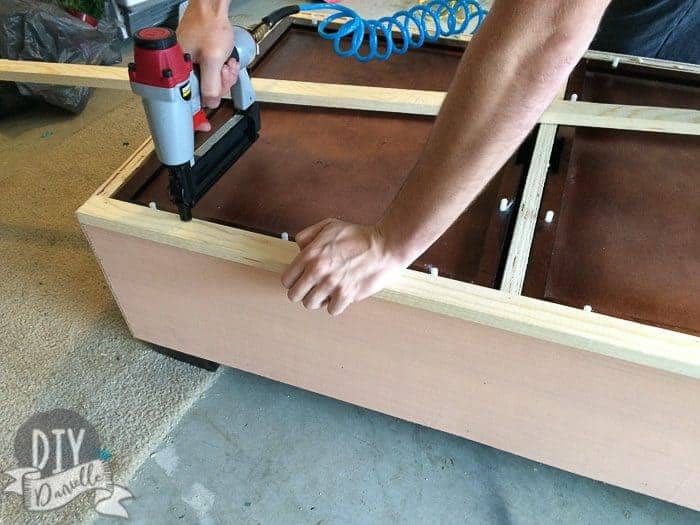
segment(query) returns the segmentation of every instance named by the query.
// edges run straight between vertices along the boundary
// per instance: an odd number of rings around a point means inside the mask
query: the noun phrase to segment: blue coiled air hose
[[[298,6],[299,11],[333,11],[317,26],[320,36],[333,42],[335,52],[342,57],[352,57],[362,62],[368,62],[372,60],[386,60],[394,54],[404,54],[410,49],[422,47],[425,42],[436,42],[440,37],[452,36],[466,32],[473,34],[480,26],[487,12],[476,0],[433,0],[424,4],[415,6],[407,10],[401,10],[392,15],[376,19],[365,19],[353,10],[343,5],[324,3],[307,4]],[[333,27],[334,22],[340,22],[339,26]],[[363,51],[365,41],[369,46]]]

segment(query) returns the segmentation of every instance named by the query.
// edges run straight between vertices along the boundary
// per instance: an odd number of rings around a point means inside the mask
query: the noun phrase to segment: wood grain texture
[[[557,129],[557,125],[549,124],[542,124],[538,132],[536,143],[526,180],[502,279],[501,290],[505,292],[517,295],[521,294],[538,216],[544,187]]]
[[[136,337],[483,443],[567,470],[696,509],[700,508],[700,446],[699,381],[658,370],[510,332],[479,323],[375,298],[351,307],[344,315],[333,319],[320,312],[310,313],[287,302],[277,274],[263,269],[89,226],[84,227],[132,331]],[[493,292],[501,298],[493,303],[495,308],[509,309],[502,293]],[[270,239],[283,252],[291,252],[291,244]],[[438,297],[442,287],[426,280],[426,286]],[[537,310],[520,312],[532,318],[538,315]]]
[[[285,232],[292,238],[309,225],[330,217],[361,224],[371,224],[379,220],[410,172],[431,130],[433,119],[429,117],[290,106],[264,105],[261,110],[264,134],[221,178],[198,202],[192,213],[196,218],[276,237]],[[499,213],[499,201],[504,196],[515,198],[525,177],[527,160],[534,145],[534,139],[508,160],[479,195],[438,239],[412,262],[412,269],[428,272],[430,267],[437,267],[441,276],[490,287],[497,286],[512,226],[515,221],[517,205],[506,213]],[[176,212],[169,195],[169,176],[166,169],[149,163],[138,169],[128,185],[114,195],[116,199],[146,206],[153,202],[162,210]],[[225,106],[210,117],[214,130],[232,116],[232,108]],[[380,151],[381,155],[348,153]]]
[[[125,67],[76,64],[0,59],[0,80],[18,82],[62,85],[125,90],[130,90],[128,71]]]
[[[260,102],[373,111],[392,112],[434,116],[438,113],[445,96],[443,92],[329,84],[259,78],[252,78],[257,98]],[[695,110],[578,102],[555,100],[539,119],[540,123],[685,134],[700,135],[700,111]],[[77,85],[119,89],[130,89],[126,68],[4,60],[0,58],[0,80],[9,80],[40,83]]]
[[[258,78],[254,80],[258,99],[263,102],[281,103],[321,107],[404,113],[424,115],[437,115],[445,96],[443,92],[386,88],[265,79]],[[555,100],[539,119],[540,123],[630,130],[699,135],[700,131],[700,111],[696,110],[608,104]]]
[[[700,111],[696,110],[627,105],[605,104],[577,101],[577,102],[557,100],[552,103],[539,120],[540,123],[637,131],[657,132],[696,135],[700,135]]]

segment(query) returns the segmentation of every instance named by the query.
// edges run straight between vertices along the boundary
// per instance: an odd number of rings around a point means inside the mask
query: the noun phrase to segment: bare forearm
[[[534,0],[498,0],[462,60],[423,153],[402,189],[378,226],[392,252],[406,265],[421,254],[450,226],[481,191],[519,145],[552,100],[591,41],[608,0],[563,1],[541,2]]]

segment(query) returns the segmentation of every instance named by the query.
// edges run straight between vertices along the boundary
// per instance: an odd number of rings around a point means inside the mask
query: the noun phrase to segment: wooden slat
[[[437,115],[445,95],[441,92],[306,82],[258,78],[253,79],[258,100],[262,102],[302,105],[308,106],[428,115]],[[540,123],[700,135],[700,111],[695,110],[564,101],[556,100],[542,115]],[[0,60],[0,80],[12,80],[26,82],[79,85],[120,89],[130,89],[126,68]]]
[[[684,109],[594,103],[577,101],[576,102],[557,100],[545,112],[538,122],[548,124],[642,131],[700,135],[700,111]]]
[[[433,116],[438,114],[445,96],[445,92],[364,86],[352,86],[348,85],[255,78],[254,83],[257,97],[261,102],[332,108],[399,113]]]
[[[438,113],[445,96],[443,92],[304,82],[256,78],[254,83],[259,100],[263,102],[292,104],[307,106],[403,113],[434,116]],[[657,132],[700,135],[700,111],[696,110],[565,101],[556,99],[539,119],[539,123]]]
[[[538,132],[536,142],[527,176],[508,254],[501,286],[502,291],[513,294],[520,295],[522,291],[540,206],[551,154],[557,130],[557,126],[553,124],[542,124]]]
[[[123,67],[43,62],[32,61],[0,59],[0,80],[19,82],[89,87],[98,88],[129,90],[130,87],[127,68]]]

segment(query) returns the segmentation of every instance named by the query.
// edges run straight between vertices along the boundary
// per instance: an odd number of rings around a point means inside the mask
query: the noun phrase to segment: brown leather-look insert
[[[193,210],[193,217],[276,236],[286,231],[291,236],[328,216],[369,225],[380,219],[413,167],[432,128],[433,117],[276,105],[262,105],[260,138],[205,196]],[[254,68],[253,76],[294,80],[430,90],[447,90],[462,53],[462,49],[441,45],[430,46],[384,62],[361,63],[336,57],[330,44],[309,29],[293,27],[281,36]],[[492,287],[496,286],[503,262],[504,250],[518,206],[516,201],[505,214],[499,211],[500,198],[517,199],[533,146],[528,142],[521,153],[510,160],[456,222],[412,267],[423,270],[436,265],[441,275]],[[117,198],[145,204],[155,201],[160,209],[176,211],[168,199],[166,171],[149,165],[118,193]],[[226,105],[211,117],[215,129],[231,116],[232,110]]]
[[[700,137],[696,136],[600,129],[561,127],[558,134],[558,146],[546,184],[524,289],[524,294],[581,308],[588,304],[596,312],[700,335]],[[609,66],[591,62],[587,71],[578,70],[568,89],[578,94],[580,100],[640,105],[700,108],[700,84],[696,78],[664,72],[633,71],[619,81]],[[549,225],[542,220],[547,210],[555,211],[555,220]]]
[[[620,63],[616,69],[611,63],[606,61],[584,59],[576,67],[567,86],[567,99],[573,93],[577,93],[579,101],[642,106],[653,106],[692,109],[700,109],[700,75],[685,72],[656,69],[642,66]]]

